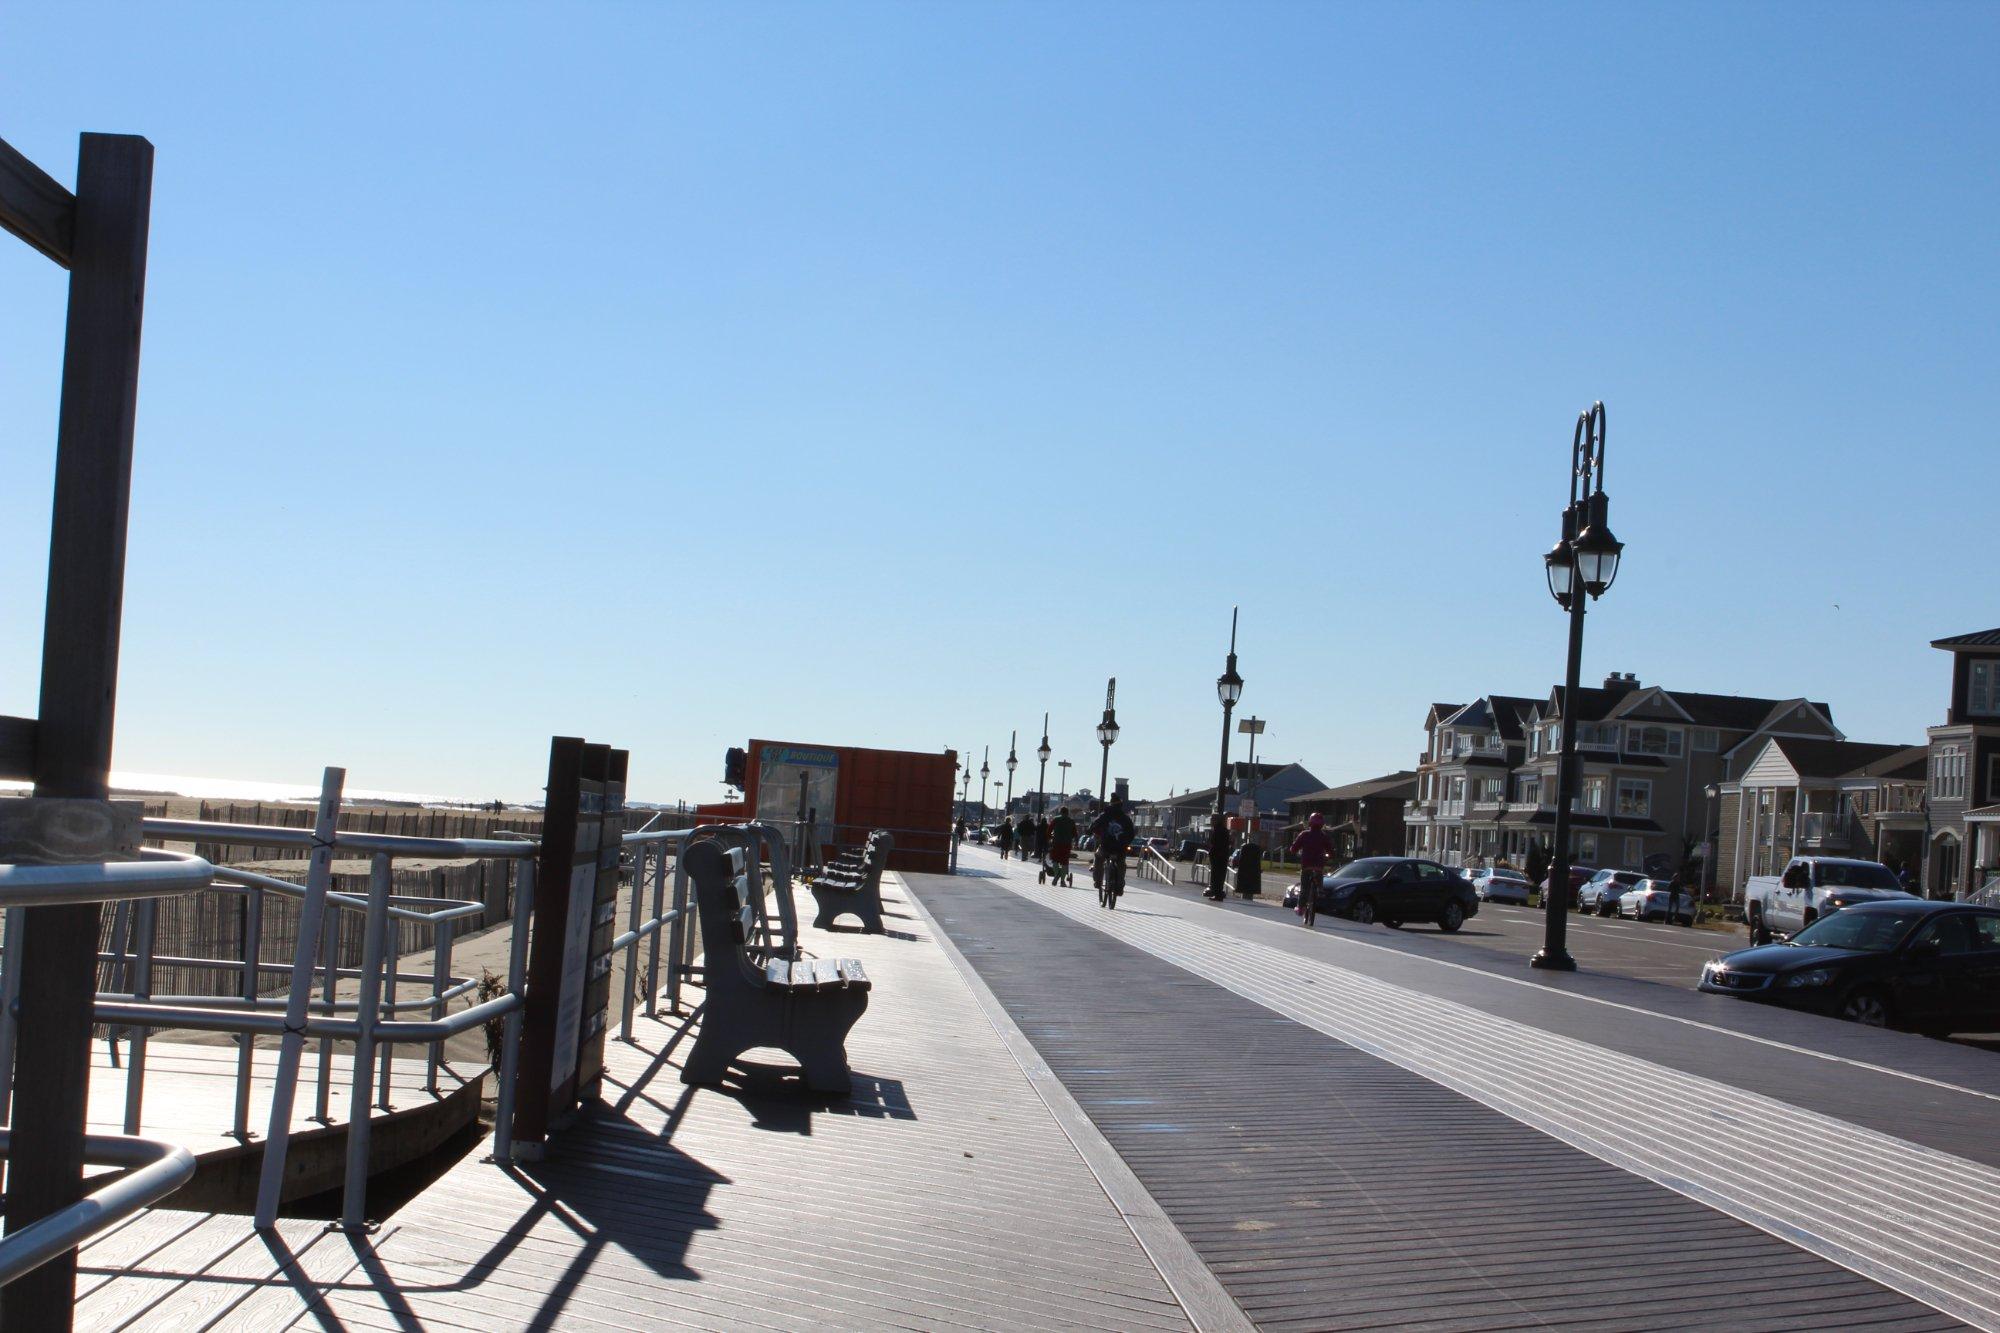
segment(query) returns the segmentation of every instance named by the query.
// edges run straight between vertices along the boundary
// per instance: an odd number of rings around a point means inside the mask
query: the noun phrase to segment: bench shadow
[[[793,1065],[739,1059],[731,1065],[720,1088],[710,1090],[732,1098],[749,1113],[754,1130],[810,1137],[814,1116],[830,1115],[869,1119],[917,1120],[902,1081],[851,1070],[851,1090],[847,1095],[818,1093],[806,1087],[799,1070]]]

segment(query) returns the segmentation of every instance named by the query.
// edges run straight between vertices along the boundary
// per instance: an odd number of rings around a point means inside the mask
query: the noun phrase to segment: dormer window
[[[1967,713],[1978,716],[2000,716],[2000,661],[1984,659],[1971,661],[1968,666],[1967,689]]]

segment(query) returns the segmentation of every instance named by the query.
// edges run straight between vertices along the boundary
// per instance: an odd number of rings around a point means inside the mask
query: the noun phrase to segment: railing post
[[[324,910],[323,978],[322,993],[325,1011],[330,1014],[336,998],[342,918],[338,910],[329,905]],[[323,1125],[331,1123],[331,1065],[334,1043],[329,1036],[320,1039],[315,1112],[314,1118]],[[302,917],[307,904],[301,904]]]
[[[358,1030],[353,1057],[341,1225],[351,1231],[365,1228],[375,1046],[375,1031],[379,1018],[388,923],[388,903],[393,881],[392,859],[383,852],[372,856],[357,1009]]]
[[[261,953],[263,890],[246,888],[244,903],[244,943],[245,961],[241,984],[242,997],[253,1005],[261,993]],[[250,1139],[249,1116],[255,1057],[255,1036],[246,1032],[239,1039],[234,1136],[242,1143]]]
[[[631,878],[631,899],[628,911],[628,931],[634,932],[634,939],[626,946],[622,991],[620,1040],[628,1043],[633,1040],[632,1029],[634,1019],[639,941],[636,934],[640,924],[645,888],[647,858],[651,850],[650,844],[640,843],[634,849],[636,857]]]
[[[456,922],[451,919],[443,919],[434,924],[433,967],[433,1001],[431,1017],[435,1021],[442,1021],[446,1015],[447,1005],[442,996],[450,981],[451,974],[450,967]],[[441,1058],[442,1043],[434,1040],[427,1045],[426,1089],[433,1098],[438,1097],[438,1075]]]
[[[109,941],[110,951],[115,957],[109,969],[112,984],[111,989],[119,993],[130,993],[132,988],[130,922],[131,902],[120,900],[114,907]],[[113,1027],[106,1031],[107,1055],[110,1068],[120,1068],[118,1044],[121,1037],[130,1040],[132,1030]]]
[[[688,842],[684,839],[676,854],[673,884],[674,919],[670,926],[669,959],[666,987],[669,1014],[680,1014],[680,991],[686,967],[688,908],[689,899],[685,852]]]
[[[309,863],[305,898],[301,908],[298,947],[287,1000],[285,1032],[281,1041],[255,1215],[255,1227],[266,1231],[275,1225],[282,1196],[289,1136],[312,987],[311,964],[317,950],[331,872],[334,834],[345,774],[343,769],[329,767],[325,772],[314,826],[314,845]]]
[[[401,928],[398,922],[387,917],[387,904],[385,900],[383,930],[385,939],[384,956],[387,960],[377,1012],[378,1019],[385,1010],[392,1019],[399,989]],[[380,1064],[376,1090],[376,1107],[385,1111],[392,1109],[393,1077],[393,1043],[384,1040],[379,1046]],[[385,873],[389,878],[390,892],[393,896],[393,863],[389,862]],[[388,858],[378,857],[386,862]]]
[[[13,1057],[17,1032],[16,1010],[20,995],[21,943],[25,908],[6,909],[4,942],[0,944],[0,1122],[11,1123],[13,1072]]]
[[[138,1135],[141,1121],[149,1028],[143,1025],[134,1027],[129,1049],[124,1119],[124,1134]],[[139,903],[136,909],[137,958],[132,991],[137,1001],[143,1003],[150,1000],[158,900],[148,898]]]
[[[657,999],[661,984],[659,974],[662,951],[662,929],[657,925],[648,940],[648,966],[645,1009],[649,1020],[657,1016]],[[649,919],[656,922],[664,915],[666,887],[666,869],[668,844],[664,841],[659,844],[654,866],[652,901]]]
[[[500,1052],[493,1157],[502,1164],[513,1159],[513,1123],[516,1079],[524,1009],[518,1005],[505,1018]],[[515,865],[515,907],[509,958],[508,993],[524,998],[529,929],[535,888],[535,864],[533,858],[524,858]]]

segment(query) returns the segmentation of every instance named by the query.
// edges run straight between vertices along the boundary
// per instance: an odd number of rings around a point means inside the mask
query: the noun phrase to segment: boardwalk
[[[851,1042],[856,1092],[852,1103],[808,1103],[760,1079],[748,1097],[688,1089],[678,1082],[676,1028],[645,1023],[637,1045],[611,1044],[609,1100],[598,1114],[562,1139],[548,1161],[514,1172],[469,1157],[367,1239],[327,1234],[318,1223],[287,1223],[277,1241],[255,1238],[245,1219],[155,1211],[86,1249],[80,1328],[333,1326],[397,1328],[1004,1328],[1185,1329],[1190,1323],[1175,1295],[922,921],[894,901],[891,937],[807,932],[814,953],[861,957],[876,982],[872,1007]]]

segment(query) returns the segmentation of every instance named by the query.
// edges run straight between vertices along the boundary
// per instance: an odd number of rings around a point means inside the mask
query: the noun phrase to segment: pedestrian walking
[[[1013,839],[1013,828],[1011,823],[1003,816],[996,831],[996,840],[1003,860],[1007,858],[1011,850]]]
[[[1045,816],[1037,815],[1034,827],[1034,845],[1035,859],[1039,862],[1046,862],[1050,845],[1050,823]]]
[[[1022,813],[1016,831],[1016,844],[1020,859],[1028,859],[1033,846],[1034,836],[1032,818],[1026,813]]]
[[[1331,837],[1323,830],[1323,816],[1316,812],[1309,816],[1306,828],[1290,844],[1290,853],[1300,862],[1300,889],[1299,912],[1306,926],[1313,927],[1315,923],[1318,892],[1334,848]]]
[[[1065,804],[1060,807],[1055,818],[1050,824],[1050,849],[1048,861],[1043,872],[1044,877],[1052,880],[1059,886],[1069,883],[1071,879],[1069,867],[1071,853],[1077,830]]]
[[[1222,867],[1225,881],[1231,848],[1231,838],[1224,818],[1212,815],[1209,833],[1209,854],[1211,867]],[[1215,901],[1222,901],[1226,896],[1226,891],[1216,888],[1203,891],[1203,896]]]

